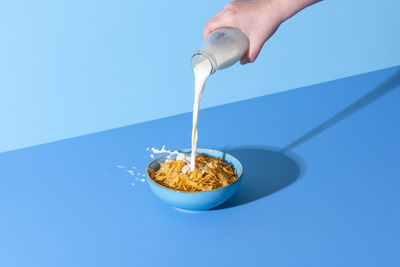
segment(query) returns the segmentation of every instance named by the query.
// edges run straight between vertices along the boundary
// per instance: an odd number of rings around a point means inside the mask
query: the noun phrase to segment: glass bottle
[[[249,41],[247,37],[243,32],[236,28],[232,27],[224,27],[216,30],[206,37],[201,48],[199,51],[195,52],[191,59],[191,65],[193,69],[199,62],[206,60],[210,62],[211,66],[211,70],[210,74],[212,74],[217,70],[226,68],[234,64],[241,59],[248,49]]]

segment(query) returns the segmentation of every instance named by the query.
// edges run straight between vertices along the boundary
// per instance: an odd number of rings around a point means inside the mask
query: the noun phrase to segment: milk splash
[[[153,148],[155,147],[146,149],[147,150],[151,150],[152,152],[153,153],[149,156],[152,158],[155,158],[155,154],[161,154],[166,153],[169,155],[165,158],[170,159],[174,155],[176,155],[176,160],[178,160],[185,161],[189,163],[190,162],[190,158],[183,153],[178,152],[180,151],[173,150],[175,151],[168,150],[164,147],[166,146],[164,144],[161,149]]]

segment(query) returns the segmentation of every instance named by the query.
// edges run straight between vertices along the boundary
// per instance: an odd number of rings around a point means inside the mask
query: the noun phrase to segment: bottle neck
[[[217,62],[215,58],[212,54],[205,50],[200,50],[196,52],[195,52],[192,57],[191,60],[191,66],[193,70],[194,68],[200,61],[207,60],[209,61],[211,66],[210,75],[214,73],[218,68]]]

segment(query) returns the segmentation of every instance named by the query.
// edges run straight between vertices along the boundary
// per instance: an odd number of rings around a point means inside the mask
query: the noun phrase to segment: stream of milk
[[[211,66],[210,61],[204,58],[198,62],[193,69],[195,76],[195,93],[193,109],[193,117],[192,140],[191,161],[190,163],[192,172],[195,168],[195,157],[197,149],[198,129],[198,121],[200,102],[201,97],[204,89],[205,83],[211,71]]]

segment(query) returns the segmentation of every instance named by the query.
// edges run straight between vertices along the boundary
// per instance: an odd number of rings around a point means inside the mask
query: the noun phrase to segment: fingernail
[[[242,58],[240,61],[241,64],[243,65],[248,63],[248,60],[246,58]]]

